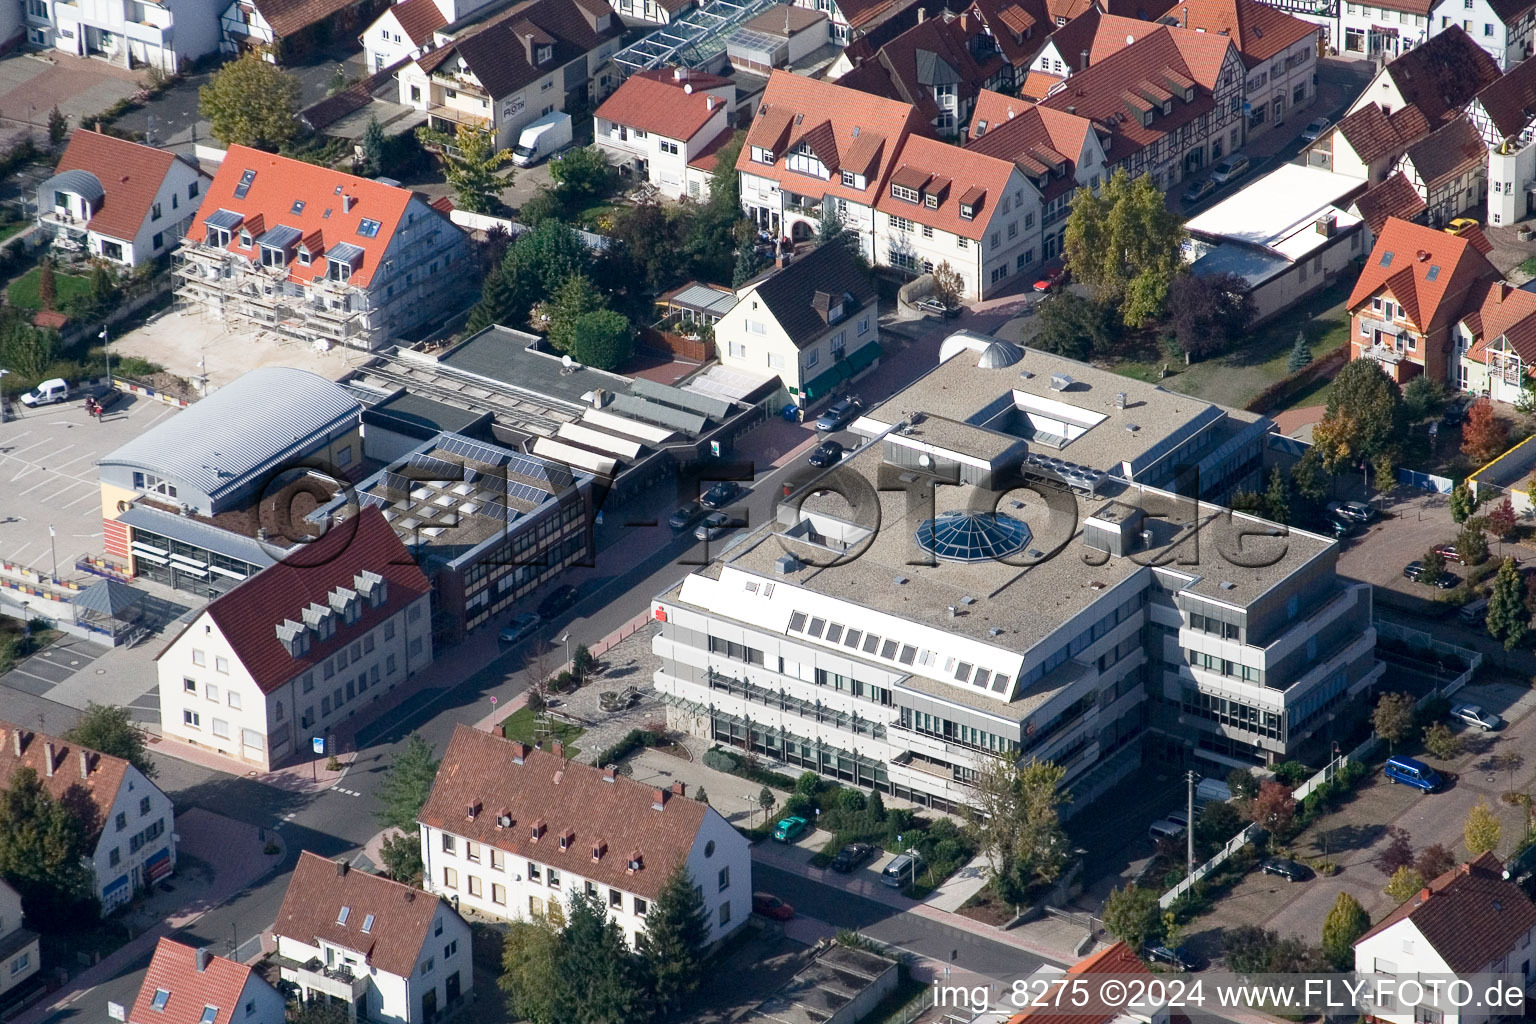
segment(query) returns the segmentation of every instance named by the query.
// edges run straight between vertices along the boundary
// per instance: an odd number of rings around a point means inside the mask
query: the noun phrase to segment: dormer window
[[[931,193],[925,193],[923,197],[924,205],[929,209],[937,209],[939,204],[938,195]]]
[[[572,845],[574,841],[574,834],[573,830],[568,829],[560,835],[559,843],[559,847],[562,852],[567,851]]]
[[[829,308],[827,319],[829,324],[839,321],[843,315],[843,303],[840,301]]]
[[[541,819],[532,823],[530,827],[530,842],[538,842],[547,827],[546,822]]]
[[[973,205],[961,203],[960,208],[960,215],[963,220],[975,220],[975,209]]]
[[[757,146],[751,147],[751,158],[753,162],[764,164],[771,165],[775,162],[775,155],[772,150]]]
[[[231,232],[226,229],[211,226],[207,228],[206,240],[206,244],[223,248],[227,248],[231,240]]]
[[[893,183],[891,186],[891,193],[893,198],[914,204],[919,203],[920,199],[918,191],[915,189]]]
[[[297,251],[297,258],[300,265],[309,267],[312,263],[312,255],[308,249],[301,246]]]
[[[643,857],[639,849],[635,849],[630,855],[626,865],[628,872],[633,873],[643,869]]]
[[[239,235],[240,243],[241,247],[246,248],[250,248],[252,245],[252,236],[248,231],[242,230]]]
[[[263,267],[274,268],[281,268],[286,266],[287,260],[285,250],[268,246],[262,246],[260,250],[260,262]]]
[[[546,45],[541,45],[536,50],[536,62],[542,64],[551,60],[553,55],[552,46]]]

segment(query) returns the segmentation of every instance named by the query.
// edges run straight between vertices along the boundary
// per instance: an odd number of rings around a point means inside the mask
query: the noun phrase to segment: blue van
[[[1391,783],[1402,783],[1419,789],[1425,792],[1432,792],[1439,788],[1442,781],[1438,773],[1423,763],[1411,758],[1395,756],[1386,761],[1384,773]]]

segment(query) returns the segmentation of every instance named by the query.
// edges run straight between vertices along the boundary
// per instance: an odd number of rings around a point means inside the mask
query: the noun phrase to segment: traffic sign
[[[312,746],[314,754],[321,755],[325,753],[325,739],[322,737],[312,737]]]

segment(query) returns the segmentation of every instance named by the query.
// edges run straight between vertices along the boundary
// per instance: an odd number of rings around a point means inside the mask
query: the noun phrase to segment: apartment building
[[[615,85],[611,70],[602,70],[618,47],[624,27],[606,0],[527,0],[466,25],[452,25],[437,34],[437,44],[398,72],[399,102],[426,113],[429,125],[452,134],[461,124],[492,134],[497,150],[512,147],[524,125],[556,110],[572,110],[604,97]]]
[[[762,231],[800,241],[811,239],[818,229],[823,203],[833,203],[846,228],[858,235],[860,251],[872,262],[877,261],[875,205],[884,194],[901,145],[908,135],[927,131],[921,115],[910,105],[776,69],[768,81],[736,163],[744,212]]]
[[[701,158],[716,151],[732,136],[731,113],[735,105],[736,86],[730,79],[680,67],[637,72],[629,77],[594,113],[594,144],[609,156],[610,162],[655,186],[667,198],[700,201],[708,198],[712,173],[701,165]]]
[[[716,347],[722,366],[757,376],[778,376],[785,397],[803,410],[847,384],[852,378],[877,364],[881,353],[875,284],[845,245],[827,244],[738,288],[736,304],[714,324]]]
[[[1255,0],[1194,0],[1179,5],[1169,16],[1178,18],[1182,29],[1229,37],[1241,56],[1247,72],[1244,85],[1247,139],[1255,138],[1289,119],[1301,119],[1316,97],[1316,83],[1320,33],[1316,25]]]
[[[959,331],[941,344],[937,367],[853,423],[867,444],[783,500],[769,525],[654,599],[656,678],[672,726],[807,770],[947,810],[970,803],[977,758],[991,754],[1048,759],[1063,766],[1078,808],[1135,769],[1145,753],[1221,772],[1324,748],[1329,712],[1375,685],[1384,670],[1375,660],[1370,587],[1337,576],[1337,542],[1293,529],[1278,537],[1272,526],[1220,506],[1225,495],[1258,479],[1269,421],[986,336]]]
[[[1370,4],[1346,0],[1339,4],[1339,17],[1333,45],[1343,57],[1390,61],[1410,51],[1431,37],[1433,0],[1371,0]]]
[[[173,873],[176,862],[175,811],[170,798],[128,761],[77,745],[63,739],[0,720],[0,779],[10,780],[21,767],[33,771],[45,790],[55,799],[74,805],[89,830],[87,858],[94,877],[94,894],[100,903],[102,915],[107,916],[137,895]]]
[[[1378,105],[1389,115],[1407,106],[1415,106],[1430,126],[1437,126],[1460,113],[1480,90],[1501,76],[1497,62],[1458,24],[1435,33],[1426,43],[1389,60],[1375,75],[1371,82],[1349,106],[1347,114],[1352,114],[1369,105]]]
[[[1536,4],[1529,0],[1439,0],[1430,11],[1431,33],[1459,26],[1494,59],[1501,71],[1508,72],[1533,54],[1533,32],[1536,28]]]
[[[126,1020],[128,1024],[285,1024],[285,998],[249,965],[212,954],[208,947],[195,948],[162,936],[158,941],[149,966]]]
[[[74,55],[100,58],[126,68],[154,68],[171,75],[180,71],[185,64],[218,50],[222,38],[217,7],[206,0],[23,0],[23,21],[29,46],[50,48]]]
[[[708,923],[707,943],[713,945],[745,924],[752,911],[752,866],[749,843],[710,805],[688,798],[682,782],[658,789],[620,776],[614,766],[591,766],[568,759],[558,741],[549,750],[537,749],[462,725],[455,729],[420,817],[424,888],[465,908],[502,920],[563,920],[571,897],[580,894],[599,900],[632,947],[645,930],[647,916],[673,871],[681,867],[697,887]]]
[[[793,5],[825,13],[827,21],[827,41],[838,48],[846,47],[861,36],[871,33],[896,20],[904,26],[917,23],[917,0],[795,0]]]
[[[1039,196],[1040,260],[1050,261],[1062,254],[1066,222],[1074,196],[1080,188],[1097,189],[1110,173],[1105,150],[1113,141],[1109,131],[1083,116],[989,92],[981,95],[971,125],[967,150],[1010,161],[1031,172],[1031,183]]]
[[[379,699],[432,662],[431,586],[378,508],[363,508],[354,518],[334,525],[324,535],[204,606],[156,657],[162,732],[167,737],[241,761],[261,772],[313,754],[312,742],[346,719],[359,724],[375,711]]]
[[[474,990],[471,928],[447,902],[409,886],[303,850],[271,930],[277,946],[271,961],[278,967],[281,980],[296,988],[301,1003],[342,1003],[351,1022],[368,1021],[377,1024],[427,1024],[459,1009]]]
[[[176,253],[176,302],[232,324],[249,324],[324,349],[336,344],[368,350],[380,348],[411,329],[458,312],[473,296],[472,275],[458,272],[470,255],[468,238],[444,213],[412,190],[240,146],[230,146],[196,219]]]
[[[1399,106],[1388,115],[1380,105],[1370,103],[1350,113],[1307,149],[1308,164],[1344,176],[1378,184],[1397,172],[1398,165],[1410,147],[1430,134],[1431,125],[1416,105]]]
[[[34,931],[23,927],[23,910],[20,896],[13,887],[0,879],[0,1005],[7,1004],[20,995],[16,990],[35,976],[41,967],[40,948],[40,936]]]
[[[882,263],[917,275],[947,264],[960,275],[964,298],[982,300],[1013,284],[1013,277],[1029,273],[1041,262],[1042,191],[1066,175],[1066,156],[1052,152],[1017,153],[1010,160],[914,135],[903,144],[885,194],[876,203],[876,246]]]

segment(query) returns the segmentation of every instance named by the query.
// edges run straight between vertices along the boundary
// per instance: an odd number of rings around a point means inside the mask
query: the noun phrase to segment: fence
[[[1433,493],[1448,494],[1454,489],[1455,481],[1449,478],[1398,467],[1396,471],[1396,481],[1404,485]],[[1302,457],[1312,447],[1310,442],[1272,432],[1266,437],[1269,449],[1298,458]]]
[[[1439,641],[1431,634],[1375,617],[1374,622],[1378,637],[1388,637],[1413,647],[1439,654],[1448,654],[1463,659],[1469,666],[1450,682],[1438,687],[1419,701],[1417,706],[1421,707],[1435,696],[1448,697],[1458,691],[1472,679],[1484,660],[1482,652]]]

